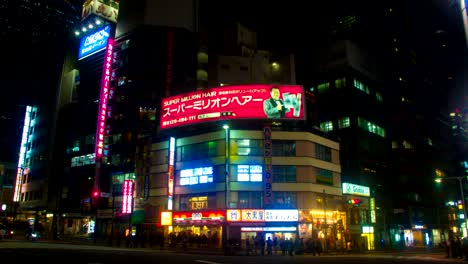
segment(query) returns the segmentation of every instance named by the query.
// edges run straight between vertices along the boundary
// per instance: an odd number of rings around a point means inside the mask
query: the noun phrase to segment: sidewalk
[[[134,247],[127,247],[125,241],[122,240],[119,245],[113,240],[111,244],[109,240],[95,240],[88,236],[62,236],[57,240],[40,237],[37,243],[56,243],[78,245],[89,245],[102,247],[140,250],[145,251],[160,251],[193,254],[216,255],[225,255],[224,251],[220,249],[204,247],[199,247],[195,245],[184,248],[180,246],[174,248],[167,245],[162,248],[158,245],[150,247],[147,242],[144,247],[138,245]],[[393,249],[366,251],[346,252],[330,250],[316,257],[349,256],[375,256],[399,258],[428,259],[435,259],[443,261],[463,261],[463,259],[446,258],[445,250],[441,248],[406,248],[404,249]],[[25,240],[24,236],[17,235],[12,239],[7,239],[2,241],[18,241]],[[231,255],[242,256],[246,256],[245,250],[234,251]],[[312,257],[312,253],[305,253],[296,256],[308,256]],[[261,257],[261,255],[251,256],[254,257]],[[281,252],[278,252],[277,256],[280,256]]]

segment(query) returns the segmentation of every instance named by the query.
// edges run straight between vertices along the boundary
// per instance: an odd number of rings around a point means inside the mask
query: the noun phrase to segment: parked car
[[[7,227],[5,225],[1,224],[0,225],[0,239],[6,238],[5,237],[7,233]]]
[[[4,238],[8,239],[12,239],[13,237],[14,232],[12,228],[7,225],[1,224],[0,225],[0,239]]]

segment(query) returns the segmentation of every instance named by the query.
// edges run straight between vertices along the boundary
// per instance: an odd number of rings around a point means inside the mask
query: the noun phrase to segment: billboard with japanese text
[[[96,53],[106,48],[106,45],[110,36],[111,28],[108,24],[107,26],[82,38],[80,42],[79,52],[78,56],[78,60],[80,60],[91,55]]]
[[[163,99],[160,124],[161,129],[171,128],[175,127],[203,122],[232,119],[264,119],[268,118],[275,119],[301,120],[305,119],[304,106],[304,92],[302,86],[292,85],[251,84],[249,85],[226,86],[195,91]]]

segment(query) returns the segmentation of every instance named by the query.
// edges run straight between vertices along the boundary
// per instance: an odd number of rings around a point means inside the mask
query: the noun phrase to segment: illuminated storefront
[[[175,236],[185,238],[189,241],[199,241],[207,246],[213,246],[219,248],[221,247],[223,229],[222,226],[225,220],[225,211],[219,210],[206,210],[202,211],[188,211],[172,212],[172,230]]]

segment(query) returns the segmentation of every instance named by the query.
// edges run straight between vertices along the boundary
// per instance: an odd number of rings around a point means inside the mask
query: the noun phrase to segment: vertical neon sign
[[[168,210],[172,210],[173,208],[173,200],[174,180],[174,167],[175,147],[175,138],[171,136],[169,144],[169,156],[168,177]]]
[[[26,148],[27,143],[29,135],[29,131],[31,119],[31,114],[33,110],[33,107],[27,105],[25,116],[23,129],[21,143],[20,147],[19,158],[17,168],[17,173],[16,177],[13,197],[13,201],[19,202],[21,197],[21,187],[23,179],[25,166]]]
[[[132,213],[133,201],[133,180],[124,180],[123,188],[122,207],[122,213],[124,214],[128,214]]]
[[[107,44],[104,57],[103,69],[101,85],[98,113],[96,133],[95,158],[96,162],[100,161],[102,158],[104,146],[105,128],[107,108],[110,88],[109,87],[111,77],[112,69],[113,53],[114,41],[110,37],[107,41]]]
[[[264,127],[263,131],[264,143],[264,199],[264,205],[267,205],[272,204],[273,200],[272,183],[272,147],[271,132],[271,128],[269,127]]]

